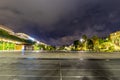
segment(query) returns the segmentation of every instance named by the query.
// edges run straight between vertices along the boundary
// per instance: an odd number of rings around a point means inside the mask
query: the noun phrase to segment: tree
[[[87,48],[87,36],[86,35],[82,35],[82,39],[83,39],[82,43],[83,47],[83,50],[86,50]]]
[[[104,40],[100,38],[99,41],[99,43],[100,45],[105,42]]]
[[[85,43],[87,40],[87,36],[86,35],[82,35],[82,39],[84,40]]]
[[[80,44],[80,41],[79,40],[75,40],[74,43],[75,50],[77,50]]]
[[[46,49],[45,45],[41,44],[38,45],[38,46],[40,50],[46,50]]]
[[[65,45],[63,45],[59,47],[59,50],[65,50]]]
[[[54,46],[47,46],[46,50],[51,51],[56,50],[56,47]]]
[[[94,45],[94,49],[95,51],[99,51],[99,40],[98,36],[93,36],[92,39]]]
[[[89,50],[93,50],[94,46],[93,41],[90,39],[88,39],[87,42],[87,47]]]

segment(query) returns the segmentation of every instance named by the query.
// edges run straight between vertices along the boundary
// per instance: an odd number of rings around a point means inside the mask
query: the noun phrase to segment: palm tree
[[[87,42],[87,47],[89,50],[93,50],[94,46],[94,44],[92,40],[90,39],[88,39]]]
[[[87,36],[86,35],[82,35],[83,43],[82,41],[83,46],[83,50],[86,50],[87,48]]]
[[[86,35],[82,35],[82,39],[84,40],[85,43],[87,40],[87,36]]]
[[[94,45],[94,49],[95,51],[99,51],[99,40],[98,36],[93,36],[92,39]]]
[[[74,44],[75,50],[77,50],[80,44],[80,41],[79,40],[75,40],[73,44]]]

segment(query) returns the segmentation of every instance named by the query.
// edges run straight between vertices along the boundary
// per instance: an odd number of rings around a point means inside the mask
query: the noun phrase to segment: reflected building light
[[[108,59],[106,59],[106,61],[111,61]]]
[[[82,61],[85,59],[81,58],[79,59]]]

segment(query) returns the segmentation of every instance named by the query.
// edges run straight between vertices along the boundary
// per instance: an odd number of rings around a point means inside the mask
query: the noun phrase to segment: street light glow
[[[80,41],[83,42],[85,40],[81,38]]]

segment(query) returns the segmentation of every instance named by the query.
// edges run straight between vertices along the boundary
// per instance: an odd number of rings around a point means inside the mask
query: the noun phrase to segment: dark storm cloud
[[[69,42],[71,42],[76,39],[78,39],[82,36],[81,35],[85,34],[89,36],[96,35],[101,36],[105,36],[109,34],[111,32],[118,30],[120,30],[120,7],[120,1],[118,0],[0,0],[0,23],[3,24],[8,25],[8,26],[16,31],[24,32],[29,34],[41,40],[45,41],[49,43],[56,44],[56,43],[60,45],[61,43],[65,44],[63,43],[69,44]]]
[[[54,24],[58,19],[59,21],[59,18],[65,15],[67,15],[67,13],[72,11],[75,10],[76,6],[79,6],[76,4],[80,1],[78,0],[73,0],[75,1],[71,0],[19,0],[21,1],[15,0],[3,1],[1,0],[2,4],[1,2],[2,5],[0,7],[1,7],[0,9],[4,11],[5,10],[6,12],[6,10],[10,12],[14,12],[13,13],[18,15],[19,18],[19,16],[17,12],[23,13],[23,15],[21,17],[25,19],[36,23],[40,23],[40,25],[47,25]]]

